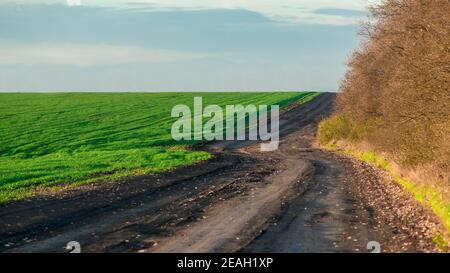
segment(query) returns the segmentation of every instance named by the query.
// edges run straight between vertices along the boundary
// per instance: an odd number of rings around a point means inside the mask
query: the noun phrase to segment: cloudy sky
[[[252,90],[257,91],[302,90],[336,91],[345,71],[345,63],[352,50],[360,44],[357,36],[358,22],[366,18],[366,7],[375,1],[359,0],[164,0],[0,0],[0,91],[226,91]]]

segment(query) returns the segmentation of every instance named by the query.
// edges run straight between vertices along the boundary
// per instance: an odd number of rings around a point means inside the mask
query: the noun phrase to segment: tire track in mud
[[[356,202],[346,190],[342,183],[342,166],[327,158],[327,154],[317,150],[309,153],[305,158],[310,158],[314,168],[314,174],[307,189],[291,200],[287,206],[259,237],[240,250],[244,252],[283,252],[296,253],[319,252],[365,252],[368,241],[379,241],[380,239],[376,231],[372,229],[371,218],[369,211],[356,207]]]

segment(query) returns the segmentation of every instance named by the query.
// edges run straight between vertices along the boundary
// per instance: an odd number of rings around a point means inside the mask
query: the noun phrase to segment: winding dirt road
[[[352,159],[319,148],[314,145],[317,125],[322,118],[330,114],[335,94],[324,94],[303,105],[293,105],[280,116],[280,149],[274,152],[259,152],[259,143],[226,141],[207,144],[196,148],[212,151],[216,155],[214,160],[163,174],[135,177],[121,182],[96,184],[0,206],[0,252],[64,252],[68,241],[80,242],[82,252],[341,252],[367,252],[368,241],[379,242],[382,251],[436,251],[431,239],[439,224],[436,218],[396,185],[385,182],[384,174],[372,167]]]

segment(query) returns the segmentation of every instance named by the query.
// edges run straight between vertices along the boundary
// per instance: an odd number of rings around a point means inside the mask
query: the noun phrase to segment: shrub
[[[318,139],[319,143],[324,145],[329,143],[333,141],[342,140],[349,140],[356,141],[361,140],[364,135],[368,129],[367,127],[360,125],[355,122],[350,118],[345,115],[340,114],[336,114],[320,122],[319,126],[318,135]]]

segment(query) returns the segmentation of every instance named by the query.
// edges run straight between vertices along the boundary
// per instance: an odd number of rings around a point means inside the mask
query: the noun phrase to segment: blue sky
[[[256,91],[303,90],[336,91],[345,71],[345,64],[350,54],[360,44],[357,35],[359,21],[365,18],[368,1],[354,0],[229,0],[40,0],[0,1],[0,91],[215,91]]]

